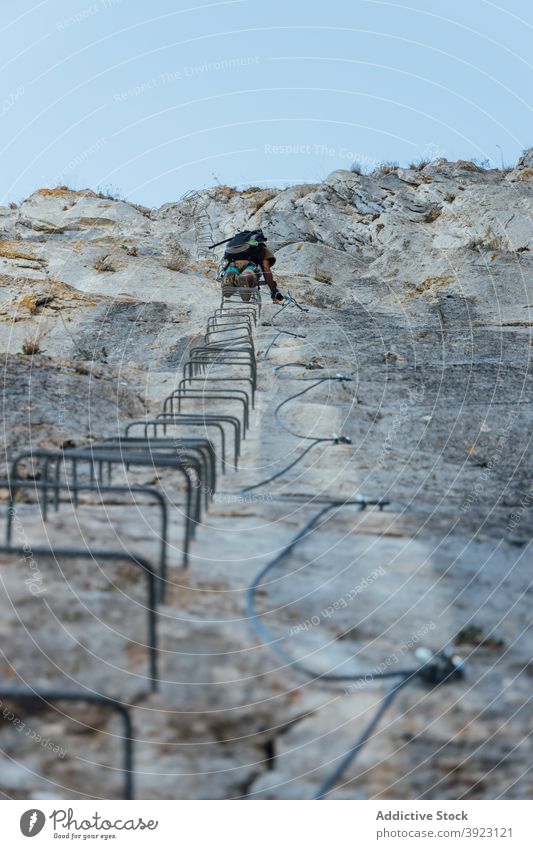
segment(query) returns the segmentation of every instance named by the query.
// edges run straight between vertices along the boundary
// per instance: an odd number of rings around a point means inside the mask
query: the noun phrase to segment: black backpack
[[[258,265],[261,260],[262,251],[266,238],[261,230],[254,230],[252,231],[243,231],[238,233],[227,242],[224,254],[224,258],[229,261],[248,260]]]

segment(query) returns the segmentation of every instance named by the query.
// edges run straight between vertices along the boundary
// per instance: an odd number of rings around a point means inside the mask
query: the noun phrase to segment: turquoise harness
[[[250,269],[255,270],[257,266],[253,263],[249,263],[241,272],[236,266],[230,264],[224,271],[224,277],[230,272],[234,272],[239,275]]]

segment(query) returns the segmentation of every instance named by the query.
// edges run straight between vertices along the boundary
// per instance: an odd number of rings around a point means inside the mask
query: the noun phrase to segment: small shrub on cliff
[[[190,260],[190,254],[177,242],[171,242],[168,246],[169,252],[165,262],[165,267],[170,270],[175,271],[181,271],[187,266]]]
[[[424,219],[424,223],[432,223],[438,219],[442,213],[442,207],[434,206],[425,214]]]
[[[376,174],[381,175],[385,175],[393,173],[396,173],[399,167],[399,163],[392,161],[386,161],[381,163],[375,171]]]
[[[469,242],[468,247],[472,250],[491,250],[493,251],[506,250],[508,245],[502,236],[494,234],[490,228],[487,228],[483,236],[474,238]]]
[[[408,168],[412,170],[421,171],[428,165],[431,164],[429,159],[422,158],[420,160],[409,163]]]
[[[95,261],[94,269],[100,273],[107,272],[115,272],[117,269],[108,255],[104,255]]]
[[[29,335],[24,338],[22,345],[22,353],[25,355],[32,356],[41,352],[41,345],[43,340],[49,331],[49,328],[42,327],[37,330],[34,335]]]
[[[120,190],[112,186],[104,186],[102,187],[98,187],[96,194],[98,198],[107,200],[120,201],[125,200]]]

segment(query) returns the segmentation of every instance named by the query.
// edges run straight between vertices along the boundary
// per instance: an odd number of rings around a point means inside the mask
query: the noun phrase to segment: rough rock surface
[[[241,193],[221,186],[151,211],[93,194],[61,188],[36,192],[17,209],[0,209],[0,343],[4,352],[4,466],[19,450],[87,444],[119,433],[127,421],[157,412],[181,375],[181,363],[219,301],[213,261],[203,258],[206,241],[223,239],[239,228],[262,225],[277,255],[277,279],[308,311],[286,308],[275,323],[300,336],[281,335],[263,359],[276,333],[268,324],[275,311],[267,302],[256,335],[260,386],[238,472],[229,469],[193,545],[190,570],[180,568],[182,489],[173,474],[152,469],[124,471],[123,482],[158,484],[172,503],[170,590],[160,613],[161,691],[146,697],[144,577],[128,564],[89,568],[86,561],[46,562],[0,556],[3,683],[84,687],[132,702],[137,745],[137,793],[140,798],[308,798],[353,742],[385,691],[379,680],[361,687],[330,686],[303,678],[258,641],[245,618],[244,590],[255,574],[319,510],[312,498],[349,498],[357,493],[390,501],[383,512],[346,507],[335,512],[281,564],[258,598],[264,619],[279,640],[319,674],[327,670],[362,671],[411,667],[416,647],[452,645],[466,660],[466,679],[432,690],[418,683],[404,690],[369,744],[335,791],[334,798],[530,798],[531,576],[529,565],[533,465],[529,448],[533,391],[530,363],[533,298],[533,150],[507,172],[440,160],[416,169],[383,169],[368,175],[336,170],[321,184]],[[63,706],[63,713],[22,708],[3,699],[0,708],[0,790],[5,797],[119,796],[120,723],[98,708]],[[15,535],[20,544],[56,544],[118,548],[158,558],[158,512],[140,498],[104,506],[87,493],[76,510],[66,503],[43,524],[32,492],[25,491],[16,507]],[[303,439],[276,427],[275,405],[304,386],[290,377],[327,374],[352,378],[319,385],[283,411],[282,420]],[[294,468],[245,498],[239,492],[290,464],[314,437],[348,436],[352,444],[317,443]],[[274,366],[302,362],[310,368],[276,374]]]

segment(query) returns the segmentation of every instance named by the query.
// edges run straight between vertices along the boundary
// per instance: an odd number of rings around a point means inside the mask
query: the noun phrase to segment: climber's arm
[[[261,266],[263,273],[264,279],[268,286],[271,294],[272,300],[275,303],[284,303],[284,297],[278,289],[271,270],[272,266],[275,261],[274,255],[267,249],[265,249],[263,258],[261,260]]]
[[[277,288],[272,272],[270,263],[268,259],[264,259],[261,263],[262,268],[265,281],[267,284],[272,294],[276,293]]]

